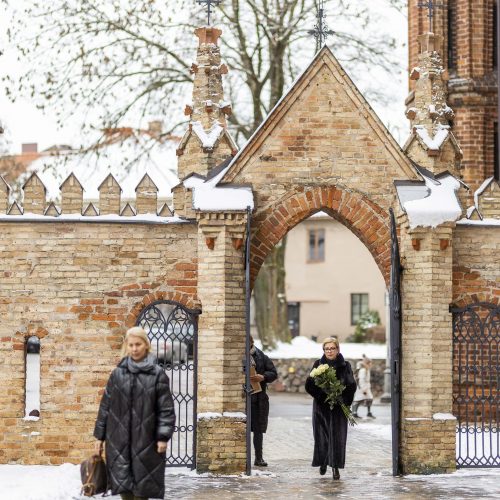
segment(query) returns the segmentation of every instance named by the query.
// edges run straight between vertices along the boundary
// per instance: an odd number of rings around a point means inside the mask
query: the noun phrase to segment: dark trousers
[[[370,415],[371,413],[371,407],[373,400],[363,400],[361,401],[357,401],[352,404],[352,412],[355,414],[357,414],[359,406],[362,404],[360,403],[364,403],[365,406],[367,406],[367,414]]]
[[[263,458],[263,433],[261,432],[254,432],[253,435],[253,441],[255,453],[255,460],[262,460]]]

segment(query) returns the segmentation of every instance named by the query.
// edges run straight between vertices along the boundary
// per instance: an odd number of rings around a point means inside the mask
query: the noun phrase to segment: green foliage
[[[366,341],[366,334],[368,329],[381,324],[380,316],[377,310],[369,310],[360,317],[358,321],[353,335],[348,339],[356,343],[361,343]]]

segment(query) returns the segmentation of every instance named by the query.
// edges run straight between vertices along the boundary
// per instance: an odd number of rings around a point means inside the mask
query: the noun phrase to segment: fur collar
[[[320,363],[323,364],[327,364],[332,367],[337,368],[343,367],[347,364],[346,363],[342,354],[338,353],[337,357],[333,360],[328,360],[324,354],[323,355],[320,359]]]

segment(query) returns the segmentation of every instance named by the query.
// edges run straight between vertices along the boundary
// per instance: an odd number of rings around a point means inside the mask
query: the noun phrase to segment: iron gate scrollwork
[[[389,297],[390,315],[390,342],[391,364],[391,409],[392,431],[392,453],[393,475],[396,476],[400,474],[400,458],[399,454],[400,440],[399,434],[400,424],[400,405],[401,375],[400,371],[401,353],[401,287],[400,289],[402,267],[401,266],[396,224],[393,210],[389,209],[390,214],[391,234],[391,265]]]
[[[195,467],[196,447],[196,400],[197,378],[197,317],[200,311],[187,309],[181,304],[171,301],[166,300],[154,302],[142,310],[135,325],[142,326],[147,333],[151,343],[152,352],[157,358],[158,362],[164,369],[170,380],[170,387],[175,405],[176,421],[174,433],[167,449],[166,462],[168,466],[182,466]]]
[[[457,420],[457,467],[500,467],[500,451],[499,416],[500,360],[499,356],[500,340],[500,305],[482,302],[472,304],[462,308],[450,308],[453,315],[453,410]]]

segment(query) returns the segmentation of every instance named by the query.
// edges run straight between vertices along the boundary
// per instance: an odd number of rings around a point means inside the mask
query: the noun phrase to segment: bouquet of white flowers
[[[335,369],[330,367],[328,364],[322,364],[312,370],[310,374],[316,386],[320,387],[327,394],[326,401],[332,410],[337,403],[341,408],[350,425],[354,425],[357,423],[350,409],[342,400],[342,393],[345,387],[337,378]]]

